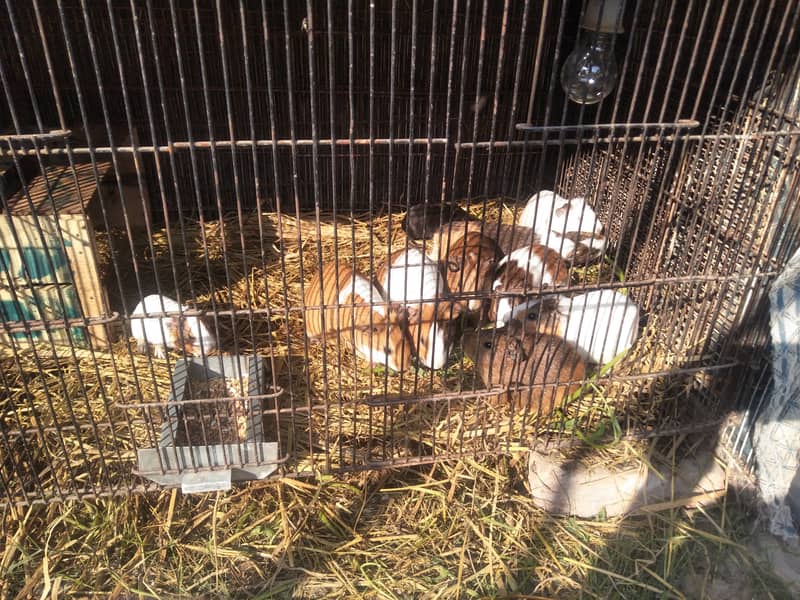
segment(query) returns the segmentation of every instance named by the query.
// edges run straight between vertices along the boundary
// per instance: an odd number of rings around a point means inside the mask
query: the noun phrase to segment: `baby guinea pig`
[[[203,318],[193,316],[174,316],[164,317],[131,318],[131,332],[137,343],[138,352],[146,353],[147,346],[151,346],[155,357],[163,359],[167,348],[181,351],[188,355],[198,355],[216,349],[218,341]],[[182,306],[176,301],[165,296],[154,294],[145,297],[135,308],[131,316],[138,317],[148,314],[165,313],[182,313],[189,310],[187,306]]]
[[[597,214],[583,197],[567,199],[549,190],[545,190],[531,195],[519,219],[519,224],[533,229],[539,236],[540,242],[559,252],[565,259],[577,265],[584,265],[599,259],[605,251],[607,244],[605,229]]]
[[[307,336],[311,339],[320,339],[326,334],[335,334],[354,346],[355,351],[373,365],[383,365],[395,371],[403,371],[411,366],[412,346],[406,327],[406,316],[403,308],[390,308],[382,304],[370,307],[369,302],[382,303],[386,301],[372,282],[345,264],[329,263],[321,271],[316,273],[304,291],[304,302],[306,307],[305,326]]]
[[[463,341],[464,353],[474,361],[478,374],[486,387],[505,386],[509,388],[497,395],[497,401],[508,402],[517,410],[526,410],[532,414],[548,415],[581,386],[586,374],[586,365],[576,351],[562,339],[547,335],[526,335],[519,321],[512,321],[506,327],[494,330],[487,329],[465,334]],[[537,385],[531,389],[514,389],[519,386]]]

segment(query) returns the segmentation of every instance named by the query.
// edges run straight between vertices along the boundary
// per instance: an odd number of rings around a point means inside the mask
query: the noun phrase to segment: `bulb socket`
[[[622,25],[622,11],[624,7],[624,0],[588,0],[586,4],[580,27],[584,29],[604,33],[619,34],[625,31]]]

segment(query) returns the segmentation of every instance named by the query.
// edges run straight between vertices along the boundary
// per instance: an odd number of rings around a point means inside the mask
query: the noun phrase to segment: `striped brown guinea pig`
[[[474,296],[460,300],[464,309],[471,311],[479,311],[485,302],[483,298],[475,296],[481,292],[491,291],[496,269],[502,254],[497,244],[492,238],[477,231],[466,230],[443,239],[447,241],[436,246],[437,258],[443,266],[449,290],[457,298],[462,294]]]
[[[506,327],[495,329],[485,329],[466,333],[463,339],[464,353],[474,361],[478,375],[487,387],[502,386],[507,388],[496,396],[497,401],[509,403],[516,410],[526,410],[532,414],[548,415],[564,402],[563,401],[580,388],[586,373],[586,364],[573,347],[561,338],[548,335],[527,335],[518,320],[512,320]]]
[[[500,295],[493,300],[489,315],[498,327],[508,320],[515,307],[524,301],[526,297],[539,292],[540,288],[566,287],[570,284],[569,272],[570,266],[556,251],[540,244],[533,244],[513,251],[498,263],[497,275],[492,290],[502,292],[519,292],[518,296]]]
[[[404,309],[387,306],[383,297],[371,281],[347,265],[332,262],[316,273],[304,290],[305,318],[305,330],[309,339],[320,339],[326,334],[335,334],[354,346],[354,350],[373,365],[382,365],[397,372],[411,367],[412,347],[406,326],[406,317]],[[370,302],[379,304],[369,307]]]

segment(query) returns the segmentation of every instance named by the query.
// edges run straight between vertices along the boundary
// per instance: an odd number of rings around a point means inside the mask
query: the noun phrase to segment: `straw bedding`
[[[547,419],[525,414],[511,415],[505,407],[491,405],[474,395],[482,387],[457,343],[448,365],[439,371],[413,370],[401,374],[371,368],[344,346],[308,342],[304,336],[301,283],[307,283],[320,261],[340,260],[354,265],[365,274],[377,270],[390,251],[406,244],[399,217],[357,218],[301,216],[265,214],[204,223],[188,222],[152,233],[152,243],[129,249],[126,236],[112,234],[117,262],[136,261],[144,294],[153,293],[157,280],[163,293],[206,310],[254,309],[253,318],[220,316],[215,325],[221,352],[259,353],[269,358],[282,393],[280,407],[297,409],[277,422],[273,414],[265,417],[266,430],[292,444],[297,472],[320,467],[343,469],[375,461],[388,462],[450,453],[506,451],[533,443],[535,432],[574,435],[596,443],[629,429],[654,427],[664,417],[680,421],[681,401],[697,387],[691,375],[666,380],[587,383],[582,395]],[[106,352],[37,346],[38,359],[30,350],[19,349],[16,357],[5,348],[1,364],[15,394],[2,415],[8,429],[71,424],[78,426],[62,434],[73,444],[65,455],[92,463],[110,481],[130,467],[135,448],[156,446],[162,408],[133,406],[138,403],[165,402],[170,392],[170,373],[177,355],[160,360],[138,354],[124,335]],[[624,360],[614,365],[614,374],[628,375],[675,366],[679,361],[653,320]],[[109,237],[98,234],[98,248],[113,310],[121,310],[119,289],[110,258]],[[578,273],[589,285],[618,277],[606,263]],[[54,433],[44,433],[45,444],[31,444],[57,464],[63,454]],[[136,278],[120,272],[129,311],[140,296]],[[486,204],[487,219],[512,220],[513,212],[498,201]],[[51,409],[47,394],[59,389],[59,396],[73,398],[72,403],[56,402]],[[408,402],[415,397],[425,398],[451,392],[453,396],[439,401]],[[46,476],[70,480],[68,464],[61,473],[50,473]],[[477,205],[470,210],[478,217],[485,208]],[[31,459],[31,473],[40,462]],[[69,389],[61,390],[61,376]],[[458,393],[474,393],[461,399]]]

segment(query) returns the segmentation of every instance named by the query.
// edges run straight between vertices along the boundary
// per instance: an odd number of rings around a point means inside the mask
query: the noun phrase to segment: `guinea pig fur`
[[[378,278],[388,300],[401,303],[412,303],[422,301],[433,301],[447,293],[447,287],[438,262],[426,256],[422,250],[416,248],[400,249],[392,254],[388,264],[384,265],[379,274]]]
[[[164,358],[167,349],[179,350],[188,355],[194,355],[216,349],[217,345],[216,339],[206,324],[200,317],[181,315],[190,309],[165,296],[154,294],[145,297],[135,308],[131,316],[138,317],[148,314],[169,313],[180,313],[182,314],[163,317],[131,318],[131,332],[137,343],[137,350],[146,354],[146,347],[151,345],[155,357]]]
[[[540,288],[564,286],[569,286],[569,265],[556,251],[541,245],[535,244],[529,247],[519,248],[502,259],[498,265],[498,273],[493,285],[493,290],[503,292],[519,292],[518,296],[502,296],[494,299],[489,315],[491,319],[495,321],[497,326],[502,326],[508,319],[514,307],[524,300],[525,296],[539,292]]]
[[[439,247],[439,260],[444,268],[449,289],[453,294],[472,294],[490,291],[498,263],[502,257],[502,253],[494,240],[487,236],[474,231],[466,231],[463,235],[451,237],[448,245]],[[462,300],[461,304],[469,311],[479,311],[484,303],[484,299],[476,297]]]
[[[575,297],[559,296],[552,297],[543,302],[538,298],[533,298],[515,307],[510,318],[520,320],[528,333],[544,333],[559,336],[573,344],[585,360],[602,365],[610,361],[620,353],[629,349],[638,338],[640,314],[638,306],[627,296],[613,290],[595,290]]]
[[[475,219],[456,204],[419,204],[409,207],[401,222],[401,227],[406,233],[409,239],[417,240],[430,239],[442,224],[446,224],[456,221],[467,221]]]
[[[564,340],[554,336],[544,335],[526,335],[520,323],[512,322],[507,328],[486,329],[466,334],[463,340],[464,353],[475,362],[477,373],[487,387],[504,386],[508,389],[498,394],[497,401],[508,402],[517,410],[526,410],[534,414],[548,415],[575,391],[579,389],[586,374],[586,365],[574,348]]]
[[[412,345],[407,331],[405,310],[397,307],[386,307],[384,298],[372,282],[345,264],[329,263],[321,271],[316,273],[304,291],[306,335],[311,339],[319,339],[328,334],[336,334],[354,347],[357,353],[374,365],[383,365],[395,371],[403,371],[411,365]],[[370,307],[371,303],[380,303]]]
[[[597,259],[604,253],[607,242],[603,225],[595,212],[582,197],[568,199],[548,190],[543,190],[530,197],[519,219],[519,224],[533,229],[539,237],[541,243],[557,251],[566,259],[576,264],[585,264]]]
[[[540,243],[540,236],[530,228],[517,224],[512,224],[492,222],[471,221],[466,223],[456,222],[440,228],[427,244],[426,249],[428,256],[438,259],[450,244],[468,231],[478,233],[493,239],[503,255],[507,255],[515,249],[536,243]]]
[[[408,322],[409,335],[415,348],[415,353],[420,364],[430,369],[439,369],[445,366],[451,352],[455,335],[455,320],[461,312],[461,306],[455,302],[444,301],[437,303],[424,303],[419,307],[409,307]]]

